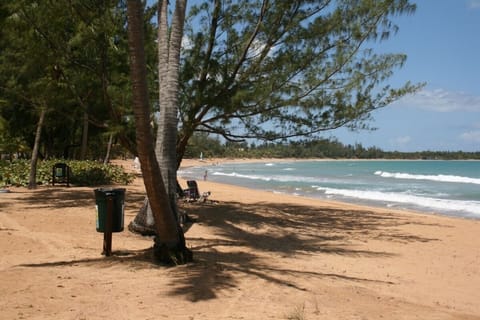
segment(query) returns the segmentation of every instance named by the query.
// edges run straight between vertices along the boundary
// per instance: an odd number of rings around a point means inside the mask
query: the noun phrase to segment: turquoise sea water
[[[480,219],[480,161],[348,161],[337,161],[305,161],[265,163],[226,164],[211,166],[188,168],[179,172],[180,176],[191,179],[202,180],[207,169],[208,180],[276,192],[309,197],[380,206],[459,216]]]

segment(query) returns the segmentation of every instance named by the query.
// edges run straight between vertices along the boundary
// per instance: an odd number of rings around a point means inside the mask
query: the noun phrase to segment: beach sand
[[[319,319],[480,319],[480,221],[374,208],[284,195],[198,180],[200,192],[211,191],[210,201],[203,203],[181,203],[181,207],[195,220],[185,234],[188,246],[193,250],[195,262],[184,266],[170,267],[157,266],[151,262],[152,239],[130,233],[126,227],[140,209],[145,193],[142,179],[138,177],[131,185],[117,187],[126,187],[125,231],[113,234],[113,256],[102,257],[103,234],[95,232],[95,201],[92,188],[43,186],[34,191],[21,188],[11,188],[11,193],[0,193],[0,319]],[[130,171],[132,166],[129,161],[120,163]],[[187,166],[199,163],[191,160],[182,164]],[[222,160],[209,160],[212,164]]]

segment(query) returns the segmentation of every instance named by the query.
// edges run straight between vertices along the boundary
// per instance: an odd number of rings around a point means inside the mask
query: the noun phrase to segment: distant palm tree
[[[141,0],[127,0],[129,50],[130,54],[130,65],[133,93],[133,107],[135,119],[137,150],[142,169],[145,187],[155,221],[156,236],[155,241],[155,255],[161,262],[174,263],[183,263],[191,260],[191,253],[186,247],[182,231],[172,210],[170,203],[163,181],[161,172],[156,157],[154,149],[154,138],[151,131],[146,72],[146,67],[144,47],[143,22],[142,16],[143,8]]]

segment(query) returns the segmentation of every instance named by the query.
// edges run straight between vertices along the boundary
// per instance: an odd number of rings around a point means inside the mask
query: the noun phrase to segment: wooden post
[[[114,208],[113,203],[114,199],[114,195],[110,194],[107,194],[106,197],[107,205],[106,220],[104,234],[103,252],[101,253],[108,257],[111,255],[112,249],[112,240],[113,218],[113,212]]]

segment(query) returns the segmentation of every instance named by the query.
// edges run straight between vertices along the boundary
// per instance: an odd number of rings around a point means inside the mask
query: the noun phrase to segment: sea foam
[[[219,172],[217,171],[212,173],[214,175],[220,176],[231,177],[247,179],[254,180],[270,181],[273,179],[272,178],[267,176],[251,175],[241,174],[234,172],[229,173]]]
[[[460,176],[448,175],[418,175],[406,173],[395,173],[380,171],[376,171],[374,174],[384,178],[406,179],[415,180],[425,180],[441,182],[458,183],[476,184],[480,184],[480,179]]]
[[[245,179],[256,180],[266,181],[287,182],[295,182],[316,183],[320,183],[326,180],[322,178],[308,177],[303,176],[283,175],[266,175],[244,174],[233,172],[227,173],[219,171],[215,171],[211,175],[230,177]]]
[[[319,187],[317,190],[322,191],[327,195],[334,195],[373,201],[380,201],[386,203],[393,202],[395,203],[410,204],[433,209],[445,211],[452,211],[465,212],[476,216],[480,215],[480,201],[465,201],[459,200],[441,199],[401,193],[359,190],[351,190]]]

